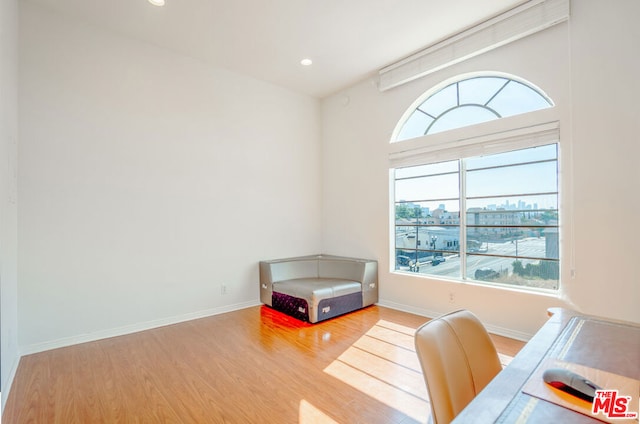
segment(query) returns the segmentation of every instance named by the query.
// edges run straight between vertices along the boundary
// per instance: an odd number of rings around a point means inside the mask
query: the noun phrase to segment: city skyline
[[[519,199],[517,203],[510,203],[508,199],[503,203],[498,205],[494,203],[488,204],[483,207],[467,207],[467,213],[479,210],[494,211],[529,212],[557,211],[557,208],[553,207],[545,208],[540,208],[537,202],[532,204]],[[429,207],[425,207],[421,206],[421,202],[407,201],[402,200],[396,202],[396,206],[400,204],[405,206],[409,209],[414,209],[419,208],[422,213],[421,217],[427,217],[437,210],[441,210],[446,213],[451,214],[459,214],[459,209],[451,210],[447,208],[446,203],[439,203],[437,207],[433,210]],[[456,204],[454,205],[459,206],[459,202],[450,202]]]

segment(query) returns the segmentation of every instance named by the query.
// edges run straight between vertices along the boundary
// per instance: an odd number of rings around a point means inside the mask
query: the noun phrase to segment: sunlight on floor
[[[498,352],[499,359],[502,366],[505,367],[510,363],[513,358],[512,356],[507,355],[499,353]]]
[[[299,414],[299,424],[339,424],[313,405],[304,399],[300,401]]]
[[[382,319],[323,371],[385,404],[420,422],[427,422],[430,412],[426,388],[414,346],[414,329],[383,320]]]

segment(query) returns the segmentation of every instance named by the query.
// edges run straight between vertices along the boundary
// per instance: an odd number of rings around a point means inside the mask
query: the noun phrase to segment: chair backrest
[[[415,331],[415,344],[429,394],[434,424],[448,424],[502,369],[496,349],[484,326],[475,315],[465,309],[447,314],[427,322]]]

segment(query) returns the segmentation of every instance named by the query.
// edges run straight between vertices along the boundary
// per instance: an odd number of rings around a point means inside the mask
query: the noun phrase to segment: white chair
[[[450,313],[429,321],[416,330],[415,345],[426,383],[432,411],[432,420],[434,424],[447,424],[501,371],[502,367],[495,347],[484,326],[475,315],[465,309]]]

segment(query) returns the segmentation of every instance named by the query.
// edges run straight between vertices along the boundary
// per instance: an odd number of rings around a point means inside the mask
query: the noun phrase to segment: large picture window
[[[395,169],[395,256],[396,270],[461,279],[467,279],[546,289],[558,289],[559,270],[557,144],[553,144],[497,154]]]
[[[447,131],[504,117],[533,112],[554,106],[552,101],[538,89],[519,80],[502,76],[476,76],[451,83],[420,101],[415,109],[406,113],[393,142],[423,136],[416,150],[400,151],[401,164],[392,163],[394,233],[393,260],[396,271],[487,283],[550,290],[558,290],[560,277],[558,149],[558,129],[542,122],[539,128],[504,128],[504,132],[494,136],[480,134],[478,140],[460,142],[453,137],[451,141],[443,143],[440,136],[438,146],[429,147],[429,134]]]

